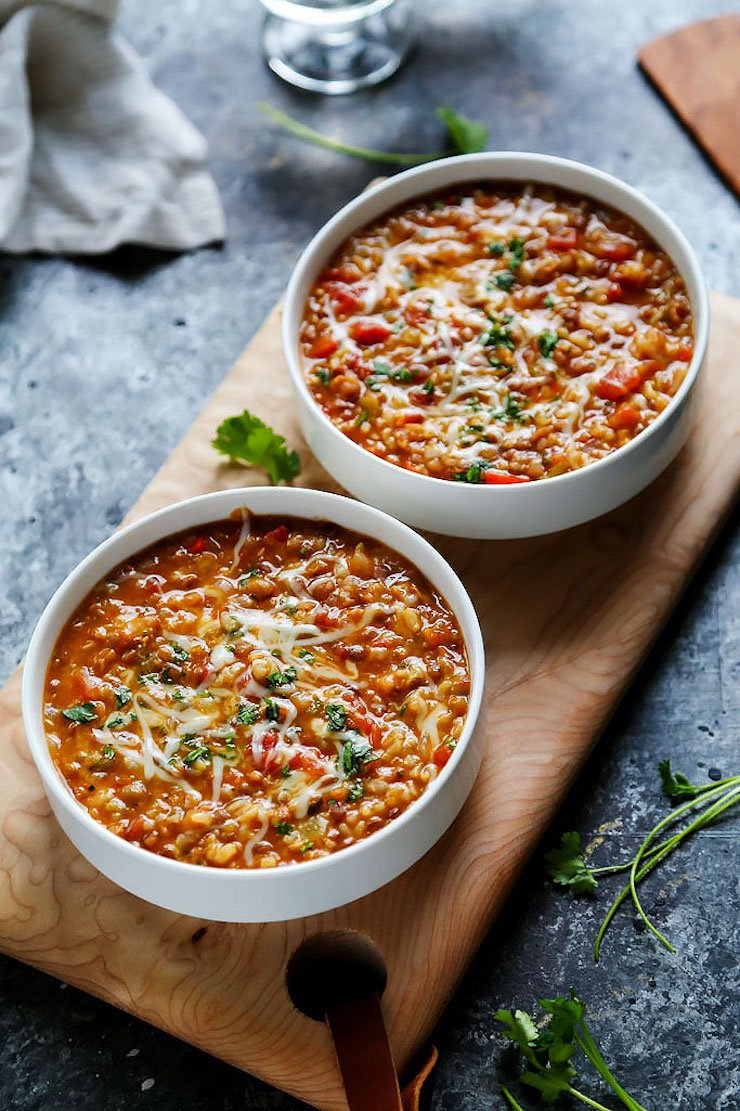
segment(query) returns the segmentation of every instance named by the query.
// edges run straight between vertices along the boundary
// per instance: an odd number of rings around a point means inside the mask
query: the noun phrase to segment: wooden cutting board
[[[0,695],[0,949],[110,1002],[328,1111],[345,1106],[326,1028],[301,1016],[290,1004],[284,984],[285,962],[302,939],[324,929],[358,929],[374,940],[385,956],[390,977],[383,1004],[397,1062],[401,1067],[428,1036],[502,902],[734,501],[740,479],[740,409],[737,360],[740,349],[740,303],[715,294],[709,364],[695,428],[687,446],[666,474],[639,498],[598,521],[558,535],[526,541],[482,542],[433,538],[464,579],[481,617],[489,660],[487,695],[489,725],[483,766],[468,805],[447,836],[412,869],[377,894],[310,920],[254,926],[204,923],[156,909],[119,890],[80,857],[54,822],[27,750],[20,718],[18,673]],[[331,486],[300,440],[281,354],[277,312],[269,318],[130,514],[129,520],[178,499],[217,488],[261,481],[258,475],[220,462],[208,443],[221,418],[249,406],[302,449],[302,485]]]
[[[694,24],[650,42],[639,51],[638,57],[642,67],[685,125],[703,147],[736,194],[740,195],[740,13],[732,13]]]

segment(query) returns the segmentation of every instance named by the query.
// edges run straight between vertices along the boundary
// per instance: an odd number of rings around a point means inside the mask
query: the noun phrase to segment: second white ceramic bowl
[[[480,762],[481,748],[477,724],[484,688],[484,652],[480,627],[472,602],[454,571],[432,546],[404,525],[378,511],[347,498],[314,490],[262,487],[219,492],[177,503],[117,532],[93,551],[64,581],[44,611],[31,640],[24,668],[22,699],[24,724],[31,752],[57,820],[80,852],[101,872],[128,891],[156,905],[188,915],[220,921],[256,922],[292,919],[319,913],[360,898],[395,878],[428,851],[453,821],[472,787]],[[174,861],[132,845],[96,822],[74,797],[50,756],[43,720],[44,687],[50,656],[62,628],[91,589],[121,562],[173,533],[224,519],[243,506],[257,514],[271,514],[330,522],[376,539],[402,555],[421,571],[448,602],[460,625],[469,657],[471,684],[468,712],[462,735],[446,767],[414,804],[386,827],[350,847],[320,859],[266,870],[224,870]]]
[[[485,153],[445,159],[407,171],[371,188],[342,209],[314,237],[299,260],[287,289],[283,318],[283,345],[297,401],[301,429],[312,451],[333,477],[352,494],[412,525],[442,533],[475,538],[516,538],[543,534],[574,526],[611,510],[640,492],[668,466],[684,443],[690,427],[696,381],[705,358],[709,319],[706,289],[695,254],[680,230],[655,204],[629,186],[606,173],[577,162],[537,153]],[[669,254],[685,281],[694,314],[694,354],[681,387],[669,406],[644,432],[612,454],[577,471],[529,484],[487,486],[450,482],[411,472],[373,455],[342,434],[314,401],[306,384],[300,360],[298,337],[305,301],[317,277],[348,236],[395,207],[429,193],[468,182],[532,182],[556,186],[604,203],[632,217]]]

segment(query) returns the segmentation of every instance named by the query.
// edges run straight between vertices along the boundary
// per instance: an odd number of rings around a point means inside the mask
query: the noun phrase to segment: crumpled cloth
[[[125,242],[183,251],[225,238],[224,214],[216,186],[206,167],[206,140],[169,98],[153,85],[141,60],[112,28],[119,0],[0,0],[0,250],[15,253],[104,253]]]

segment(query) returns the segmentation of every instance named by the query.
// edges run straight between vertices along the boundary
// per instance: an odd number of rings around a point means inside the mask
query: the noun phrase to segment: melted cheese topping
[[[225,867],[268,867],[336,851],[389,822],[421,793],[450,756],[463,725],[470,677],[460,631],[446,604],[417,570],[381,545],[328,526],[240,517],[163,543],[112,573],[83,603],[58,640],[47,679],[46,726],[52,753],[76,798],[113,831],[146,848],[179,859]]]

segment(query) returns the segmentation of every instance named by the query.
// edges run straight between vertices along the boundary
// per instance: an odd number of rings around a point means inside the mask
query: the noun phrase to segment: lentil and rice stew
[[[348,239],[316,282],[306,305],[299,337],[306,381],[316,402],[344,435],[388,462],[424,475],[473,483],[504,484],[543,479],[576,470],[622,447],[650,425],[675,396],[692,357],[692,312],[684,282],[670,259],[633,220],[594,201],[541,185],[481,185],[425,198],[393,212]]]
[[[225,868],[264,868],[321,857],[364,839],[406,810],[445,766],[461,734],[468,706],[469,668],[462,633],[445,600],[411,563],[383,545],[336,526],[290,518],[250,517],[247,513],[163,540],[118,567],[86,597],[61,633],[53,651],[46,680],[44,718],[51,755],[77,801],[112,832],[148,850],[176,860]]]

